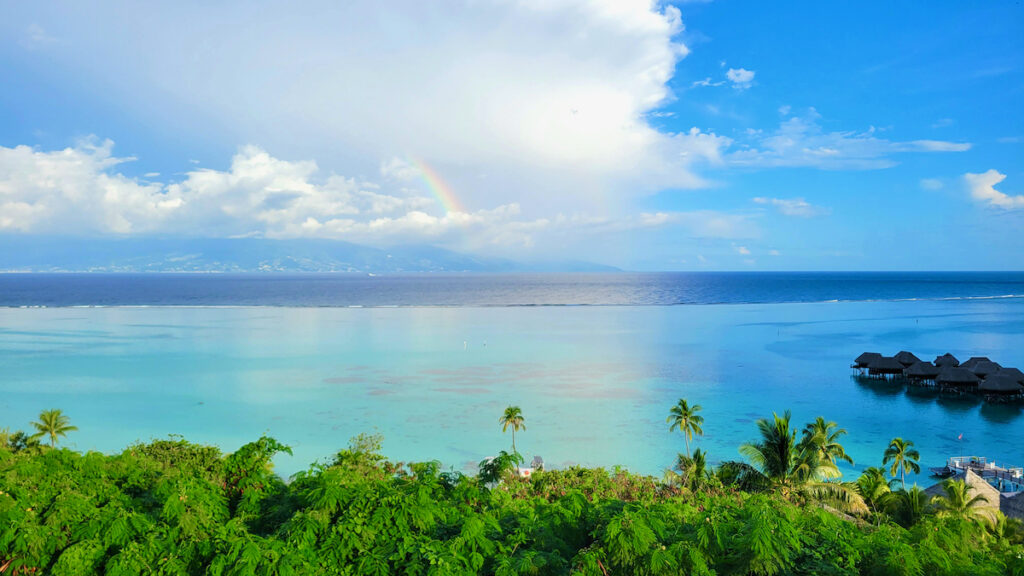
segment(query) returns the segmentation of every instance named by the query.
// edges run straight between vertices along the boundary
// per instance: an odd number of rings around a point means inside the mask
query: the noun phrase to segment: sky
[[[0,234],[17,237],[243,237],[335,239],[374,246],[429,244],[469,253],[526,260],[577,259],[641,270],[1024,270],[1024,6],[1019,2],[649,2],[638,0],[447,0],[319,2],[0,2]]]

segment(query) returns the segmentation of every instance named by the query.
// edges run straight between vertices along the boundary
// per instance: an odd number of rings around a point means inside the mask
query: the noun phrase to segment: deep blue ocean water
[[[790,408],[798,425],[822,414],[849,430],[845,443],[858,468],[877,464],[890,437],[901,436],[915,441],[926,467],[963,452],[1023,465],[1022,407],[940,397],[928,391],[884,384],[863,384],[850,377],[849,361],[865,349],[890,354],[905,348],[928,360],[949,350],[962,359],[983,354],[1007,366],[1024,366],[1024,273],[819,274],[712,274],[353,276],[339,275],[0,275],[0,427],[25,428],[41,409],[62,407],[80,429],[66,440],[72,448],[116,451],[133,441],[178,434],[230,450],[267,432],[293,447],[296,455],[277,459],[278,470],[288,475],[332,454],[358,432],[381,432],[386,454],[401,461],[435,459],[458,470],[472,470],[477,461],[510,445],[496,421],[507,403],[522,406],[528,427],[516,440],[526,456],[541,455],[550,465],[620,465],[658,475],[684,446],[680,434],[669,434],[664,417],[679,396],[704,406],[705,436],[694,442],[716,461],[740,458],[736,446],[756,437],[755,420]]]
[[[0,306],[278,306],[301,307],[362,306],[463,306],[660,305],[909,300],[1012,297],[1024,297],[1024,272],[808,273],[725,273],[614,273],[584,274],[433,274],[376,276],[343,274],[0,274]]]

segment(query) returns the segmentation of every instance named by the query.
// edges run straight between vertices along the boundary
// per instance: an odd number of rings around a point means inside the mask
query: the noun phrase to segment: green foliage
[[[478,470],[478,477],[480,481],[486,484],[492,484],[513,478],[519,465],[524,461],[523,457],[518,452],[508,453],[502,450],[498,456],[485,459],[479,463]]]
[[[574,468],[539,472],[527,480],[510,473],[522,457],[504,452],[476,478],[441,470],[439,463],[393,464],[381,455],[379,436],[359,436],[330,462],[315,465],[286,483],[272,472],[272,457],[289,449],[272,438],[260,438],[229,455],[176,438],[134,445],[116,456],[51,449],[4,451],[0,461],[0,574],[115,575],[155,574],[237,576],[276,575],[465,575],[526,576],[697,575],[1024,574],[1023,530],[1018,522],[999,517],[992,524],[974,522],[973,494],[954,492],[945,503],[904,514],[894,497],[921,504],[919,491],[888,493],[886,487],[873,497],[874,525],[830,512],[795,489],[786,497],[759,470],[739,462],[725,463],[713,471],[700,450],[678,460],[683,487],[621,470]],[[808,449],[826,459],[818,444],[808,443]]]

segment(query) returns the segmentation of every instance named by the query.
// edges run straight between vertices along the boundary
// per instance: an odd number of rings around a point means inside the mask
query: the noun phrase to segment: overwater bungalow
[[[960,364],[961,367],[971,370],[980,362],[990,362],[990,359],[987,357],[971,357],[966,361]]]
[[[881,353],[873,352],[864,352],[857,357],[851,367],[863,370],[867,369],[869,364],[874,360],[882,357]]]
[[[979,361],[972,366],[967,368],[980,378],[985,378],[992,374],[994,374],[1000,370],[1001,366],[997,363],[989,361]]]
[[[887,379],[903,375],[904,366],[893,357],[888,357],[882,356],[872,360],[868,365],[868,375]]]
[[[923,361],[911,352],[903,350],[890,358],[875,352],[865,352],[859,355],[851,366],[860,376],[889,381],[893,380],[919,386],[936,386],[941,391],[959,394],[970,393],[980,396],[990,402],[1024,401],[1024,372],[1016,368],[1005,368],[983,356],[976,356],[961,364],[950,352],[936,358],[934,363]]]
[[[928,362],[920,361],[911,365],[904,370],[904,376],[910,380],[919,383],[933,382],[938,376],[940,372],[940,368]]]
[[[899,351],[894,357],[897,361],[905,367],[907,367],[922,361],[917,356],[912,353],[908,351]]]
[[[936,382],[941,389],[948,390],[955,390],[961,392],[969,388],[976,388],[980,380],[976,375],[966,368],[960,367],[950,367],[948,366],[941,369],[939,374],[936,378]]]
[[[1024,390],[1024,385],[1022,385],[1011,376],[1000,373],[995,373],[982,380],[978,385],[978,391],[985,396],[985,400],[996,402],[1004,402],[1020,398]]]
[[[1019,383],[1024,384],[1024,372],[1016,368],[1010,367],[1002,367],[997,373],[1011,378],[1015,381]]]

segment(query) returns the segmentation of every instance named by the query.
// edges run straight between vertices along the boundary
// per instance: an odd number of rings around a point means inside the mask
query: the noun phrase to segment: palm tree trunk
[[[513,451],[514,455],[516,453],[515,440],[515,427],[513,427],[512,442]]]
[[[905,467],[901,466],[901,482],[903,490],[905,491]]]
[[[684,439],[686,448],[686,452],[688,457],[690,456],[689,443],[689,437],[688,435],[684,433]]]

